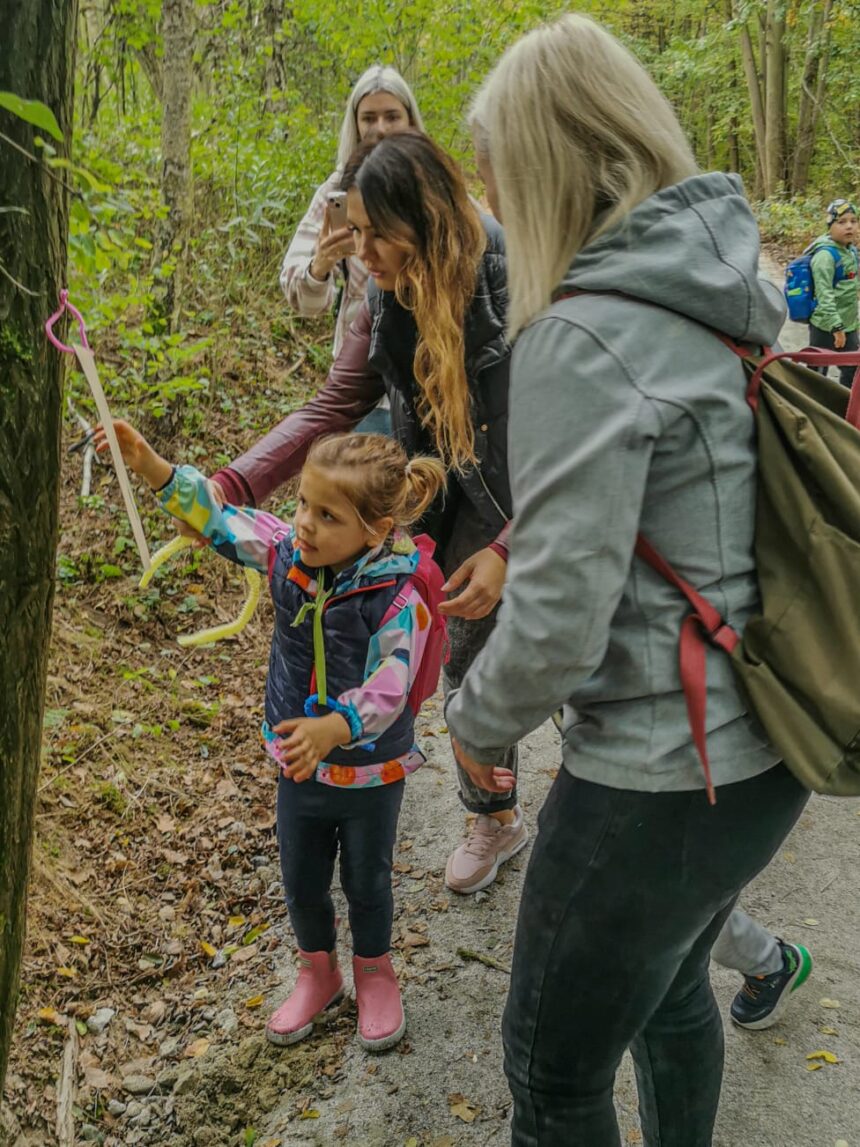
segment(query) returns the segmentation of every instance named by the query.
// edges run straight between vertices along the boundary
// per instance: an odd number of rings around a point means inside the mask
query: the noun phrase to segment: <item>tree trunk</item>
[[[805,192],[807,186],[815,145],[815,134],[818,116],[825,92],[827,68],[829,53],[829,34],[828,23],[832,7],[832,0],[825,0],[822,7],[815,6],[811,13],[806,53],[802,78],[798,117],[797,137],[791,179],[791,190],[795,193]]]
[[[764,186],[765,196],[775,195],[785,177],[786,65],[785,38],[785,20],[779,0],[768,0],[766,23],[765,54],[767,61],[767,82],[765,96],[765,173]]]
[[[167,278],[164,314],[171,330],[178,325],[185,265],[187,239],[191,205],[191,93],[194,31],[194,0],[163,0],[162,23],[164,58],[162,73],[163,106],[161,139],[162,147],[162,193],[167,212],[162,235],[162,256],[174,267]]]
[[[26,891],[30,862],[54,585],[58,521],[63,357],[47,343],[42,327],[65,280],[69,202],[63,181],[50,177],[40,160],[30,161],[0,141],[0,205],[24,210],[0,213],[0,564],[0,906],[0,1093],[10,1049],[25,928]],[[0,27],[4,28],[0,67],[0,89],[46,103],[55,114],[67,144],[54,144],[67,157],[71,133],[77,0],[0,0]],[[0,130],[32,153],[38,130],[5,112],[0,112]]]
[[[738,70],[735,52],[730,48],[729,67],[729,87],[732,109],[728,129],[728,169],[732,172],[740,173],[740,154],[738,134],[739,130],[737,108],[739,97]],[[724,0],[724,19],[729,23],[733,17],[731,0]]]
[[[766,126],[761,86],[752,40],[748,26],[740,22],[739,27],[742,61],[750,99],[756,155],[756,169],[755,192],[757,198],[766,193],[765,185]],[[739,0],[733,0],[732,8],[735,20],[740,21]]]

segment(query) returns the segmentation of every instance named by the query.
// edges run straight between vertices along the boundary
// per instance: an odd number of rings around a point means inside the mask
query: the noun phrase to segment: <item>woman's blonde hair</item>
[[[355,84],[348,99],[341,128],[337,159],[337,169],[341,171],[360,141],[357,118],[359,105],[366,96],[380,92],[385,92],[395,97],[404,107],[409,117],[410,125],[423,132],[424,124],[415,98],[409,86],[397,70],[390,66],[374,65],[365,71]]]
[[[528,34],[506,52],[475,98],[470,117],[477,148],[492,168],[506,240],[510,290],[509,335],[513,336],[548,305],[578,251],[621,221],[634,207],[654,193],[696,173],[696,162],[675,114],[644,68],[608,31],[585,16],[569,14]]]
[[[410,128],[360,145],[347,164],[340,183],[343,189],[357,188],[377,236],[402,247],[407,254],[395,286],[397,301],[414,315],[418,336],[413,366],[416,385],[416,410],[445,464],[462,471],[475,461],[474,430],[465,362],[465,323],[475,292],[479,265],[486,245],[486,233],[457,164],[428,137]]]
[[[385,435],[352,433],[327,436],[315,441],[309,451],[305,465],[315,467],[324,472],[351,503],[364,527],[372,532],[373,523],[390,516],[395,527],[406,528],[416,521],[445,487],[446,473],[444,466],[437,459],[419,456],[410,459],[396,440]]]

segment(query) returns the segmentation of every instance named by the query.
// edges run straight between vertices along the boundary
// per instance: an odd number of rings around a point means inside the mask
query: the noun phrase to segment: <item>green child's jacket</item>
[[[815,296],[817,303],[810,319],[811,324],[821,330],[828,332],[840,327],[847,331],[855,331],[860,325],[858,309],[858,253],[855,247],[847,247],[834,241],[827,233],[815,241],[823,246],[814,253],[811,262]],[[844,277],[834,286],[836,264],[831,247],[839,251]]]

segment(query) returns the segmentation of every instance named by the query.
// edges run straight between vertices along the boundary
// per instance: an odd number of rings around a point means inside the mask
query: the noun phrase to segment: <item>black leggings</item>
[[[817,348],[833,350],[840,354],[835,345],[833,332],[821,330],[810,323],[809,328],[809,345]],[[858,341],[858,330],[846,332],[845,346],[841,348],[841,352],[857,351],[859,346]],[[839,368],[841,384],[850,389],[852,385],[855,372],[857,368],[853,366]],[[820,373],[826,375],[828,367],[815,368]]]
[[[509,997],[503,1021],[505,1067],[514,1100],[512,1147],[621,1147],[612,1098],[615,1073],[625,1050],[630,1047],[636,1068],[645,1147],[710,1147],[724,1064],[722,1023],[711,989],[708,970],[709,952],[741,889],[768,863],[801,813],[809,795],[781,764],[750,780],[718,788],[716,806],[709,806],[704,791],[651,793],[617,790],[573,778],[562,768],[543,808],[520,905]]]

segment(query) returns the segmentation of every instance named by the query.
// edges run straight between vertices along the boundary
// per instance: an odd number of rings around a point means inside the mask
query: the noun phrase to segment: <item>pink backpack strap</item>
[[[635,553],[686,598],[693,611],[683,620],[679,645],[679,667],[690,727],[706,780],[706,787],[709,803],[716,804],[716,797],[712,780],[706,742],[706,715],[707,693],[706,664],[706,641],[730,654],[738,644],[739,636],[724,620],[720,614],[693,586],[680,576],[643,535],[638,534]]]

